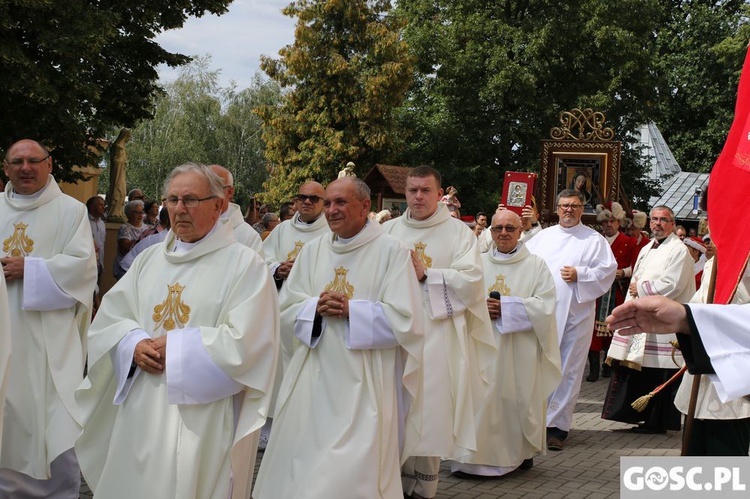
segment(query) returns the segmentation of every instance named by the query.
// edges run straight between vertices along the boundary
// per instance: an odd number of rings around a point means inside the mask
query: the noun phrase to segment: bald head
[[[325,195],[325,191],[322,185],[315,181],[308,181],[301,185],[298,191],[296,202],[296,207],[299,214],[299,219],[305,222],[310,222],[316,220],[321,214],[324,206],[323,199]]]
[[[233,175],[229,170],[222,166],[217,164],[214,164],[209,166],[213,172],[222,179],[223,184],[224,204],[222,209],[222,213],[228,209],[228,205],[233,201],[233,197],[235,190],[233,186]]]
[[[510,210],[507,209],[496,212],[492,218],[491,229],[492,238],[500,253],[509,253],[515,249],[521,236],[521,220],[520,216]]]

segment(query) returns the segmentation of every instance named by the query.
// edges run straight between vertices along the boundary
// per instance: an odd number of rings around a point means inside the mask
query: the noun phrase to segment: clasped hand
[[[325,291],[320,294],[316,309],[316,313],[321,316],[336,317],[340,318],[349,317],[349,309],[348,298],[343,294],[330,291]]]
[[[155,374],[159,374],[163,373],[164,369],[166,354],[166,343],[167,337],[165,335],[154,339],[145,339],[140,341],[135,348],[133,358],[134,363],[143,370],[148,373]]]

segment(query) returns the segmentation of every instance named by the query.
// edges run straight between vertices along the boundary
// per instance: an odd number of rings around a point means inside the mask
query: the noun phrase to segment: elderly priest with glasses
[[[561,451],[570,430],[575,405],[580,389],[595,319],[595,300],[609,290],[615,278],[617,263],[607,240],[597,232],[581,223],[585,199],[579,191],[566,189],[557,196],[557,213],[559,217],[559,224],[543,230],[526,244],[530,252],[542,257],[546,262],[554,278],[557,291],[556,318],[562,365],[562,380],[549,399],[547,419],[547,445],[550,450]]]
[[[96,497],[112,499],[140,497],[195,499],[248,497],[259,430],[268,414],[278,351],[278,297],[263,259],[256,252],[237,242],[231,225],[220,222],[223,201],[222,180],[207,166],[187,163],[172,171],[164,188],[172,229],[164,242],[144,250],[118,284],[107,293],[89,332],[89,373],[76,394],[82,411],[84,431],[76,446],[83,475]]]

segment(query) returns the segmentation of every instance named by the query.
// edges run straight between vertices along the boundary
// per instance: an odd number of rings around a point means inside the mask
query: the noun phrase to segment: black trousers
[[[705,420],[695,419],[690,440],[687,444],[686,455],[691,456],[740,456],[747,457],[750,449],[750,418],[730,420]]]

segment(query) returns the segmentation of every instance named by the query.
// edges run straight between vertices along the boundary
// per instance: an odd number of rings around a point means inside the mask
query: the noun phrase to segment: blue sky
[[[260,56],[265,55],[278,58],[278,50],[294,41],[294,19],[281,15],[281,9],[290,3],[290,0],[235,0],[229,7],[229,11],[221,16],[208,15],[201,18],[190,18],[181,29],[164,32],[156,38],[157,43],[169,51],[190,55],[211,55],[211,69],[220,71],[220,86],[227,87],[233,79],[240,90],[248,86],[255,72],[259,70]],[[173,80],[178,73],[163,65],[159,70],[160,77],[163,82]]]

